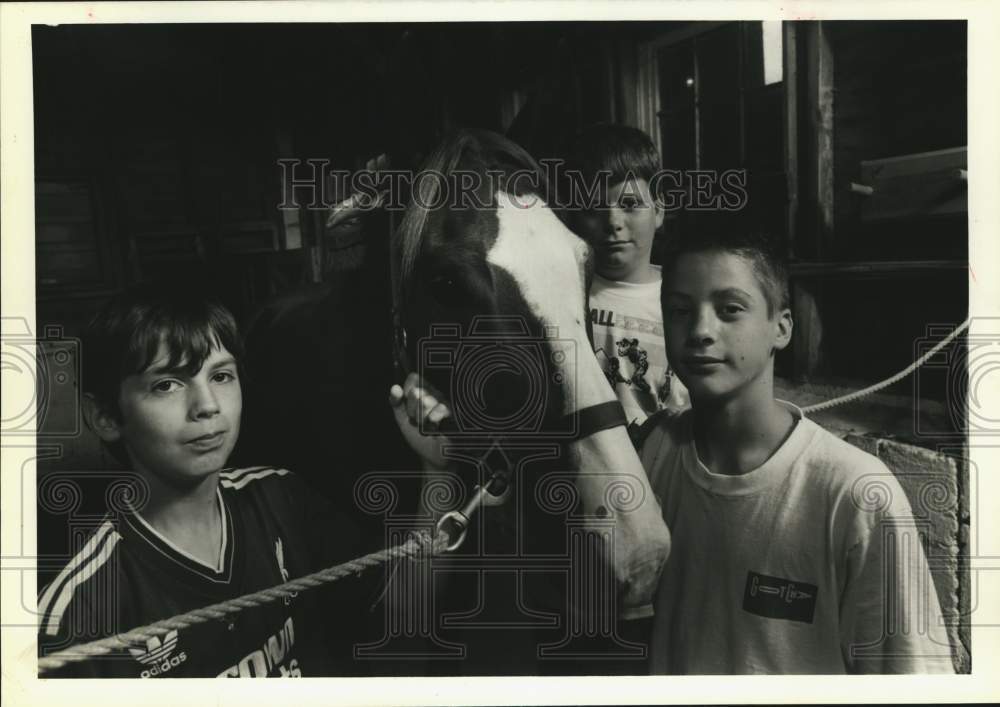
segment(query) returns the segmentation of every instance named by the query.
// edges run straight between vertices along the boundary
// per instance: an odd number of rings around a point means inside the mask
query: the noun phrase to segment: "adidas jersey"
[[[179,549],[134,512],[108,514],[72,559],[39,596],[39,655],[43,655],[266,588],[355,557],[356,533],[338,527],[301,481],[284,469],[255,467],[221,471],[217,495],[223,520],[223,542],[217,567],[210,567]],[[360,614],[347,603],[365,601],[357,579],[349,579],[286,598],[183,629],[112,654],[69,665],[45,677],[223,677],[329,675],[350,673],[351,617]]]

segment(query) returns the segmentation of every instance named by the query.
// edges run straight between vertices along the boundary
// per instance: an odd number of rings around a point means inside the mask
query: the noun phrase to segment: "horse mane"
[[[422,165],[421,172],[448,176],[461,165],[484,175],[489,171],[498,171],[506,175],[515,171],[530,171],[536,176],[537,190],[530,191],[546,199],[549,187],[544,170],[526,150],[504,136],[486,130],[464,129],[445,137]],[[394,236],[392,257],[399,258],[399,281],[397,285],[405,291],[413,276],[417,259],[424,241],[428,218],[439,198],[440,184],[439,179],[419,179],[418,194],[412,199]],[[515,194],[519,197],[530,190],[522,189]]]

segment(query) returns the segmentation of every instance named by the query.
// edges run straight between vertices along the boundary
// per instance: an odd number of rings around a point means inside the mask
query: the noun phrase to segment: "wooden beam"
[[[693,88],[694,118],[694,153],[695,169],[698,170],[702,169],[702,136],[700,103],[701,93],[700,66],[699,58],[701,53],[699,49],[698,38],[695,38],[693,44],[694,48],[693,57],[693,76],[694,84]]]
[[[824,22],[805,22],[792,29],[793,38],[801,32],[803,56],[799,56],[794,40],[785,43],[794,61],[791,74],[797,78],[797,69],[802,69],[801,84],[795,82],[794,110],[787,108],[797,130],[802,130],[801,143],[798,135],[786,137],[786,145],[794,156],[800,185],[795,206],[798,212],[791,249],[799,257],[817,261],[834,254],[834,209],[833,116],[834,104],[833,85],[834,67],[831,46]],[[793,377],[804,382],[820,372],[821,360],[822,325],[818,306],[812,293],[799,281],[792,289],[793,339]],[[791,77],[786,73],[786,86]]]
[[[620,123],[623,119],[621,113],[618,93],[619,75],[619,68],[614,41],[606,38],[599,43],[603,74],[604,94],[607,98],[605,120],[612,123]]]
[[[784,102],[783,120],[784,134],[784,162],[787,200],[786,213],[786,253],[790,259],[794,258],[799,208],[799,156],[798,141],[799,137],[798,122],[798,79],[797,24],[793,22],[783,22],[783,80]]]
[[[636,84],[637,88],[635,95],[635,126],[647,133],[655,146],[658,154],[662,156],[663,150],[661,131],[658,115],[660,108],[658,50],[656,46],[650,43],[642,43],[637,48]]]
[[[801,97],[801,128],[804,132],[804,147],[807,153],[802,156],[801,227],[798,231],[797,251],[803,256],[818,259],[829,258],[834,252],[834,232],[833,213],[834,201],[833,126],[834,104],[833,84],[834,68],[832,50],[824,22],[807,22],[799,26],[803,35],[804,93]]]
[[[819,372],[822,361],[821,353],[822,339],[822,323],[816,299],[811,290],[813,285],[806,286],[802,281],[792,282],[791,292],[793,319],[793,376],[797,383],[807,382]]]
[[[817,72],[814,85],[816,92],[815,100],[816,112],[812,114],[815,120],[814,141],[818,156],[817,163],[817,233],[821,245],[820,252],[825,255],[833,251],[834,225],[834,63],[832,50],[827,36],[825,23],[820,22],[815,37],[815,45],[812,49],[815,59]]]
[[[852,191],[864,195],[860,207],[862,222],[868,222],[967,213],[967,148],[960,147],[951,149],[881,159],[861,161],[860,184],[851,183]]]
[[[740,167],[746,167],[746,117],[747,73],[746,66],[748,61],[747,52],[747,44],[748,22],[738,22],[736,35],[739,43],[737,54],[737,61],[738,127],[738,161]]]
[[[638,55],[634,42],[628,41],[617,41],[614,46],[617,65],[616,97],[618,121],[628,125],[641,128],[637,114],[639,82],[637,73]]]
[[[790,266],[791,277],[814,278],[828,276],[859,276],[872,275],[876,276],[939,273],[945,274],[967,270],[970,264],[965,261],[938,261],[908,261],[850,262],[819,262],[795,263]]]

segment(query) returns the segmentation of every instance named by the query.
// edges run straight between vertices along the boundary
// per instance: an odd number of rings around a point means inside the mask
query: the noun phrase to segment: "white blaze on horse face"
[[[564,366],[567,413],[616,399],[598,362],[584,325],[586,243],[567,229],[540,199],[528,196],[521,205],[503,192],[498,192],[498,236],[487,256],[488,263],[504,269],[514,278],[533,313],[546,325],[557,327],[556,339],[550,340],[553,350],[575,348]],[[592,518],[610,513],[614,521],[613,541],[605,549],[616,578],[624,588],[623,603],[627,615],[640,615],[649,607],[670,548],[670,537],[641,464],[624,427],[619,426],[581,437],[573,443],[580,474],[577,481],[585,515]],[[636,502],[627,508],[615,501],[614,485],[625,482]]]
[[[497,215],[499,223],[497,238],[486,259],[489,263],[503,269],[513,277],[532,312],[545,326],[554,327],[554,337],[550,341],[554,350],[573,348],[574,352],[568,352],[565,367],[567,412],[583,407],[615,399],[594,356],[583,318],[586,314],[585,270],[588,248],[585,242],[570,231],[540,198],[532,195],[513,197],[499,190]]]

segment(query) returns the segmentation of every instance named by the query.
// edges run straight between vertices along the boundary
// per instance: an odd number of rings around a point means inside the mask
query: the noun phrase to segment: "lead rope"
[[[50,672],[71,663],[87,660],[143,643],[151,638],[162,636],[172,630],[186,629],[194,625],[224,619],[230,614],[276,601],[308,589],[335,582],[350,575],[402,558],[441,554],[452,544],[449,533],[440,529],[433,537],[426,531],[413,534],[405,543],[369,554],[347,562],[272,587],[197,609],[116,635],[88,643],[76,645],[39,659],[38,664],[39,673]]]
[[[452,551],[461,545],[471,515],[482,503],[487,494],[485,488],[477,488],[466,508],[443,515],[433,537],[426,531],[413,534],[407,542],[250,594],[201,608],[103,639],[71,647],[39,659],[38,668],[40,673],[50,672],[71,663],[83,661],[129,647],[176,630],[213,620],[220,620],[232,613],[273,602],[300,591],[335,582],[352,574],[396,560],[410,557],[434,555]],[[847,403],[872,394],[895,383],[909,375],[970,327],[971,319],[967,320],[904,370],[885,380],[850,394],[821,403],[803,408],[807,414]]]
[[[894,384],[912,373],[945,347],[964,331],[968,329],[971,323],[971,318],[969,318],[935,346],[902,371],[880,382],[849,394],[803,408],[803,413],[811,413],[820,411],[844,404],[872,394]]]

